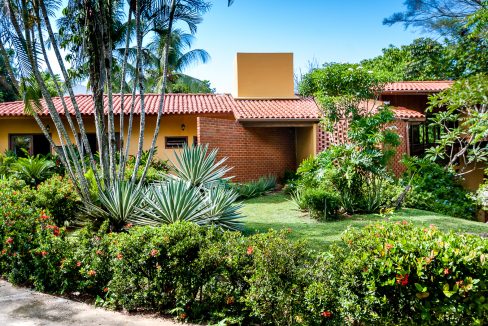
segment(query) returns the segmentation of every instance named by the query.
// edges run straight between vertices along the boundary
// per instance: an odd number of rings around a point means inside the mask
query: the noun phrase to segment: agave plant
[[[202,204],[202,193],[199,188],[195,188],[187,181],[179,179],[171,179],[151,187],[146,198],[146,202],[148,206],[143,217],[136,217],[132,220],[138,224],[147,224],[151,225],[168,224],[174,223],[178,221],[189,221],[202,225],[209,210],[207,206]]]
[[[206,199],[206,204],[208,208],[207,217],[204,223],[214,225],[224,229],[237,231],[242,229],[242,223],[241,219],[242,217],[238,211],[243,206],[239,203],[236,203],[239,195],[235,191],[227,189],[222,186],[214,186],[207,190]]]
[[[11,164],[10,169],[13,174],[18,178],[23,180],[27,183],[32,185],[36,185],[43,181],[47,179],[54,173],[55,163],[52,161],[38,155],[36,156],[31,156],[24,158],[18,158],[16,162]]]
[[[128,181],[114,181],[111,186],[100,192],[99,191],[98,198],[99,204],[89,203],[90,202],[85,203],[84,213],[86,213],[87,217],[96,222],[101,222],[105,220],[109,221],[112,229],[116,230],[120,230],[131,221],[142,217],[144,213],[144,200],[146,190],[135,183]]]
[[[208,145],[199,144],[191,147],[184,145],[181,153],[175,155],[177,164],[172,163],[175,176],[180,179],[188,182],[193,186],[197,187],[229,179],[223,176],[232,169],[222,165],[227,159],[226,157],[218,161],[216,160],[218,150],[214,149],[209,152]]]
[[[275,189],[276,185],[276,177],[272,176],[268,176],[266,177],[262,177],[257,180],[252,181],[247,183],[239,184],[234,185],[233,187],[238,193],[240,198],[248,199],[264,195],[267,192]]]

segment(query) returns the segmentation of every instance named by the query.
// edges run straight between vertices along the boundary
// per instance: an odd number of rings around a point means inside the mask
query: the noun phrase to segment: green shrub
[[[37,190],[35,193],[34,205],[40,208],[50,211],[54,220],[57,225],[64,225],[64,223],[73,221],[81,208],[81,200],[79,197],[73,184],[69,178],[55,175],[37,186]]]
[[[244,199],[248,199],[257,197],[262,196],[268,192],[274,190],[277,182],[276,177],[272,176],[268,176],[266,177],[262,177],[257,180],[245,183],[237,184],[233,184],[232,187],[239,195],[239,198]]]
[[[340,315],[342,320],[354,324],[439,324],[480,325],[488,322],[488,304],[485,299],[488,288],[488,271],[487,266],[488,242],[478,236],[439,232],[434,226],[422,229],[404,222],[395,224],[390,223],[370,225],[361,230],[351,229],[344,234],[343,239],[347,247],[336,246],[332,249],[328,259],[321,260],[322,267],[313,269],[314,282],[308,288],[306,298],[313,304],[323,303],[319,310],[326,309],[334,316]],[[333,298],[330,293],[337,293]],[[331,274],[321,272],[325,270]]]
[[[317,219],[322,220],[336,219],[340,208],[340,202],[337,195],[325,190],[321,189],[309,188],[305,188],[301,194],[301,199],[304,205],[310,213],[311,216]]]
[[[156,228],[150,227],[134,227],[128,233],[118,234],[111,247],[109,253],[112,261],[113,277],[110,282],[107,301],[109,305],[135,311],[138,307],[159,311],[176,308],[187,314],[191,314],[192,307],[197,301],[199,292],[205,281],[206,273],[211,273],[211,268],[207,272],[198,262],[199,253],[212,241],[219,235],[212,230],[199,227],[191,223],[177,223]]]
[[[474,200],[470,197],[468,192],[461,187],[456,181],[454,173],[447,171],[441,166],[429,160],[412,157],[410,158],[405,158],[403,162],[407,168],[402,181],[403,185],[411,184],[412,189],[407,193],[404,206],[420,209],[428,210],[447,215],[452,216],[471,219],[474,216],[476,207]]]
[[[18,158],[16,162],[12,163],[10,166],[11,173],[18,178],[24,180],[28,184],[34,186],[47,179],[53,174],[56,166],[54,162],[42,156],[38,155],[36,156],[31,156],[24,158]]]

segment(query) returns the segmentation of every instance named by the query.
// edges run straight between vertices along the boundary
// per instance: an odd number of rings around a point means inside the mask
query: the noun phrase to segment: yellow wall
[[[235,98],[295,98],[294,91],[293,58],[293,53],[237,53],[236,58],[236,68],[233,94]]]
[[[479,164],[476,169],[464,175],[461,183],[464,188],[471,191],[476,191],[484,180],[484,170],[485,170],[487,166],[483,164]],[[473,165],[471,164],[465,169],[468,171],[472,169],[473,169]]]
[[[197,135],[197,115],[171,115],[162,117],[160,130],[156,145],[158,148],[157,157],[165,160],[174,158],[174,153],[179,149],[165,149],[165,137],[170,136],[187,136],[189,145],[193,143],[193,137]],[[19,118],[0,118],[0,154],[9,148],[9,134],[41,134],[40,129],[32,117],[23,117]],[[144,150],[149,150],[156,123],[156,116],[146,116],[146,123],[144,137]],[[129,151],[131,155],[137,153],[139,133],[139,117],[135,117],[134,120],[131,141]],[[95,125],[92,117],[86,117],[84,121],[87,133],[95,133]],[[57,146],[60,144],[58,135],[51,120],[43,120],[50,125],[53,139]],[[221,118],[226,118],[233,119],[233,116],[218,115]],[[116,117],[116,131],[119,132],[118,123],[118,117]],[[65,122],[69,134],[73,142],[74,139]],[[125,119],[125,125],[128,126],[128,116]],[[185,124],[185,130],[181,129],[181,124]],[[215,116],[213,115],[198,115],[199,116]]]
[[[303,160],[311,156],[315,156],[316,142],[316,125],[309,127],[296,127],[296,149],[297,165],[300,165]]]

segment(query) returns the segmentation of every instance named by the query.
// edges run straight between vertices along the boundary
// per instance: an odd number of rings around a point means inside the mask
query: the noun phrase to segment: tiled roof
[[[234,113],[237,120],[241,120],[278,119],[282,120],[293,119],[316,120],[320,119],[320,111],[313,98],[308,97],[309,98],[283,99],[250,100],[235,100],[236,106]]]
[[[234,101],[231,95],[211,94],[167,94],[165,97],[164,110],[164,114],[192,114],[215,113],[233,113]],[[0,103],[0,116],[24,116],[24,105],[22,101],[15,101],[17,102]],[[85,115],[94,115],[92,95],[76,95],[76,101],[82,114]],[[160,96],[157,94],[145,94],[144,99],[146,114],[153,115],[157,114]],[[121,107],[120,96],[121,95],[117,94],[113,96],[114,113],[119,115]],[[131,95],[129,94],[124,96],[124,113],[129,114],[131,105]],[[53,102],[58,112],[64,113],[61,99],[56,97]],[[71,115],[75,113],[69,96],[64,98]],[[138,95],[135,100],[135,114],[140,114],[140,98]],[[47,109],[41,114],[48,115]],[[107,97],[105,97],[105,105],[107,101]],[[43,101],[43,108],[45,106]]]
[[[202,114],[209,113],[234,114],[237,120],[320,120],[320,110],[313,98],[251,100],[237,100],[228,94],[167,94],[165,98],[164,114]],[[0,103],[0,116],[25,116],[23,101]],[[93,101],[91,95],[75,95],[80,110],[83,115],[93,115]],[[145,94],[145,110],[147,115],[156,115],[159,103],[159,94]],[[394,108],[396,119],[420,119],[425,118],[423,114],[406,108]],[[120,113],[120,95],[117,94],[113,96],[115,115]],[[125,114],[130,114],[131,94],[125,96],[124,109]],[[53,98],[54,104],[59,113],[64,114],[60,98]],[[135,114],[140,114],[140,99],[137,95],[135,103]],[[71,113],[74,113],[70,98],[65,96],[65,101]],[[381,105],[382,101],[376,101],[374,105]],[[41,115],[49,115],[46,109]]]
[[[396,119],[405,120],[413,119],[418,120],[425,120],[425,115],[419,112],[403,107],[394,107],[394,114]]]
[[[453,81],[446,80],[442,81],[411,81],[395,82],[387,84],[384,89],[383,94],[401,93],[434,93],[442,91],[450,87],[453,83]]]

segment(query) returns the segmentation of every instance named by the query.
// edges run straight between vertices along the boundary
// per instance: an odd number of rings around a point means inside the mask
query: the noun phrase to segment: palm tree
[[[170,42],[168,60],[167,91],[172,93],[174,84],[181,83],[187,85],[191,85],[191,83],[204,83],[193,77],[184,74],[183,71],[190,66],[202,63],[206,63],[210,60],[210,56],[204,49],[194,49],[190,50],[195,39],[194,35],[185,32],[180,29],[175,29],[172,33]],[[163,71],[164,69],[162,59],[164,58],[165,38],[163,34],[157,33],[152,42],[148,44],[147,48],[150,55],[147,72],[146,80],[147,90],[154,90],[161,89],[163,78]]]

